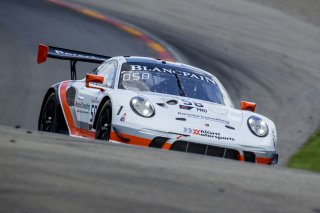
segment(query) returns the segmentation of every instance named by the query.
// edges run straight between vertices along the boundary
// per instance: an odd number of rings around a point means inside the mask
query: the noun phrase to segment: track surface
[[[103,142],[81,141],[57,135],[47,135],[29,134],[11,129],[0,128],[0,151],[0,209],[0,213],[43,212],[83,212],[87,213],[94,212],[189,212],[267,212],[316,213],[320,211],[320,176],[316,174],[299,172],[291,170],[237,163],[195,155],[175,152],[167,152],[150,148],[143,148],[114,144],[104,144]]]
[[[118,212],[249,212],[320,212],[320,176],[315,174],[278,168],[255,166],[193,155],[94,142],[87,142],[57,135],[47,135],[29,134],[1,127],[0,132],[0,212],[99,212],[103,211]],[[276,11],[237,0],[199,0],[195,1],[167,0],[110,0],[107,5],[103,0],[91,0],[90,5],[105,14],[116,16],[139,25],[162,38],[179,49],[192,64],[212,71],[223,81],[236,103],[241,99],[257,101],[258,111],[273,119],[278,127],[280,159],[283,163],[305,140],[319,124],[319,112],[320,71],[320,30]],[[50,84],[69,78],[68,63],[52,61],[40,66],[35,64],[36,46],[38,42],[110,55],[145,55],[145,45],[133,38],[103,23],[40,0],[3,0],[0,9],[0,47],[1,76],[0,85],[1,115],[0,123],[12,126],[18,124],[25,128],[35,128],[42,98]],[[93,67],[82,66],[82,75]],[[76,0],[82,4],[88,1]]]

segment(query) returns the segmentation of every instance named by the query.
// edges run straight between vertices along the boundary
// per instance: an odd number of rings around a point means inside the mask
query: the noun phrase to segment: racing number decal
[[[97,110],[97,105],[91,105],[90,114],[90,123],[92,123],[95,117]]]
[[[193,103],[187,100],[183,99],[182,98],[183,104],[183,105],[192,106],[193,104],[197,107],[204,107],[201,103],[193,102]]]
[[[123,81],[129,81],[133,80],[137,81],[141,79],[143,80],[147,80],[150,79],[150,74],[146,72],[144,73],[129,73],[123,74]]]
[[[191,106],[192,104],[193,103],[186,100],[182,99],[183,103],[183,105]]]
[[[200,107],[205,107],[200,103],[194,102],[195,106]]]
[[[183,104],[179,106],[181,107],[179,108],[187,110],[196,109],[196,111],[204,113],[207,113],[207,109],[204,108],[203,104],[202,104],[198,102],[190,102],[190,101],[185,99],[181,99],[182,103]]]

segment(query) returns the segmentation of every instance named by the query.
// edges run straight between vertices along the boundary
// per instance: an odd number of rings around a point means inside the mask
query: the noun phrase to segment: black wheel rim
[[[52,95],[52,96],[48,98],[47,102],[43,111],[41,122],[41,126],[40,130],[43,131],[50,132],[54,132],[55,122],[55,104],[54,95]]]
[[[111,107],[107,104],[106,104],[99,117],[97,125],[98,125],[96,136],[97,139],[108,140],[109,140],[110,136],[111,128],[111,117],[112,119],[111,111]]]

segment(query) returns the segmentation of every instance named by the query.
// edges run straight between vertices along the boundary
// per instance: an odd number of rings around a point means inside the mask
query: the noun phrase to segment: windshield
[[[138,91],[147,91],[151,92],[181,96],[198,99],[228,106],[233,107],[233,105],[227,93],[219,81],[212,76],[189,69],[162,64],[140,63],[124,63],[122,66],[119,83],[119,88],[124,89]]]

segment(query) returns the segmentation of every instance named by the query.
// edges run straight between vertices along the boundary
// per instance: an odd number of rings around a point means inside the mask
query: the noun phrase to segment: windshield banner
[[[185,69],[178,69],[175,67],[167,66],[163,66],[159,65],[159,66],[152,64],[127,64],[130,66],[125,66],[125,69],[122,71],[148,71],[164,73],[173,74],[177,74],[177,75],[191,78],[204,81],[209,83],[216,84],[212,77],[193,72],[191,70]]]

